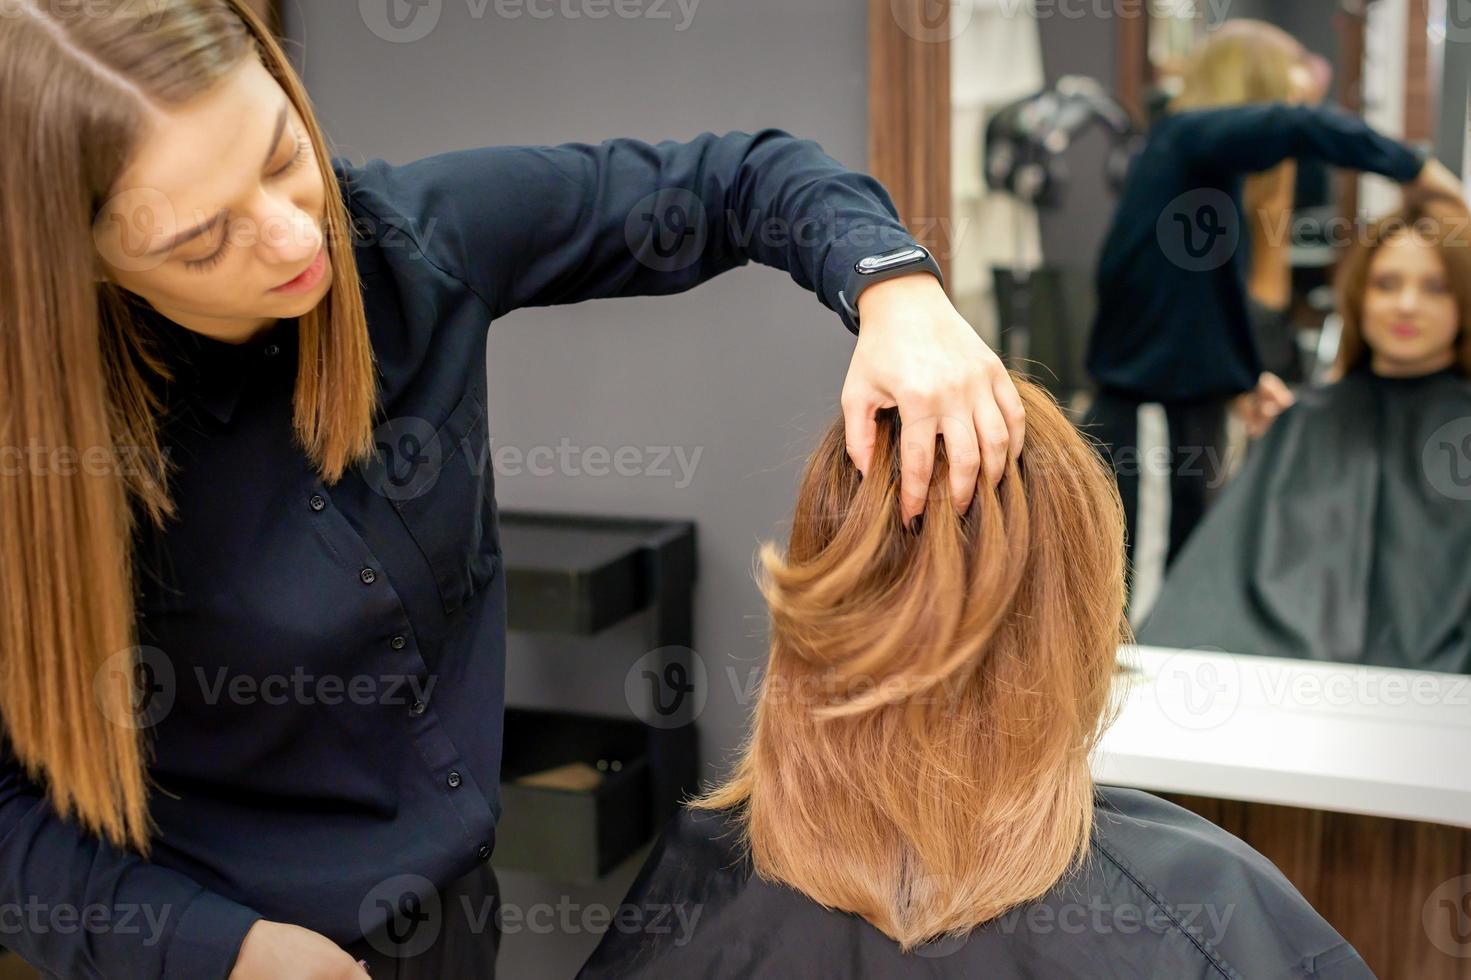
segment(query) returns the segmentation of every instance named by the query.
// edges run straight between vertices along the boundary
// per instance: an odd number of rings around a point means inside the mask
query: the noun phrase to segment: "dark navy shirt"
[[[406,874],[441,887],[490,857],[498,821],[507,599],[488,446],[485,356],[488,323],[520,307],[679,292],[751,260],[786,270],[849,326],[836,297],[858,257],[912,242],[882,185],[837,163],[812,142],[766,130],[653,145],[628,139],[550,147],[493,147],[445,153],[404,165],[332,163],[359,234],[354,246],[382,391],[379,460],[325,486],[291,436],[291,403],[297,358],[297,320],[285,320],[245,345],[223,343],[184,329],[139,302],[140,325],[178,373],[163,426],[180,516],[161,533],[143,520],[135,544],[144,703],[139,714],[154,744],[152,812],[160,829],[152,862],[117,850],[60,819],[7,752],[0,770],[0,907],[74,909],[69,930],[44,917],[0,922],[0,941],[49,974],[71,978],[214,980],[228,976],[250,924],[260,917],[300,924],[345,945],[384,920],[383,884]],[[76,929],[90,906],[101,921]]]
[[[1242,220],[1243,177],[1291,158],[1315,159],[1408,182],[1419,174],[1426,155],[1378,133],[1356,116],[1331,108],[1273,103],[1180,111],[1166,115],[1152,127],[1145,145],[1132,163],[1098,260],[1096,313],[1086,355],[1087,370],[1100,386],[1143,401],[1184,401],[1231,396],[1254,388],[1262,369],[1248,317],[1245,284],[1249,258],[1249,226]]]

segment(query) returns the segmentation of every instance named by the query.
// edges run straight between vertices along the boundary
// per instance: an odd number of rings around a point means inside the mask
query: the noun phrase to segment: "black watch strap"
[[[844,287],[839,291],[838,298],[844,312],[856,327],[859,321],[857,306],[858,298],[864,290],[875,283],[920,271],[930,271],[943,286],[943,278],[939,266],[927,248],[921,245],[913,244],[866,256],[856,261]]]

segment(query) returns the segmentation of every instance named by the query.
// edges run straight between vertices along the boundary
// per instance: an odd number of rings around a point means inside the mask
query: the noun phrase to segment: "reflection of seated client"
[[[1339,302],[1344,324],[1336,383],[1304,393],[1255,446],[1217,507],[1187,543],[1147,621],[1138,630],[1140,642],[1176,647],[1209,646],[1235,652],[1471,673],[1471,379],[1471,334],[1463,326],[1471,303],[1471,231],[1462,203],[1415,193],[1401,210],[1371,225],[1338,272]]]
[[[1371,976],[1356,953],[1261,854],[1198,816],[1143,792],[1095,786],[1087,757],[1114,710],[1110,695],[1117,645],[1125,639],[1122,504],[1106,466],[1042,390],[1017,376],[1028,420],[1026,445],[997,488],[982,488],[964,516],[948,505],[946,466],[940,454],[921,528],[910,533],[900,523],[899,425],[892,411],[881,412],[872,469],[862,481],[847,456],[841,419],[834,421],[803,475],[786,555],[763,545],[761,586],[771,613],[771,651],[752,731],[730,779],[677,815],[666,827],[582,977],[830,977]]]

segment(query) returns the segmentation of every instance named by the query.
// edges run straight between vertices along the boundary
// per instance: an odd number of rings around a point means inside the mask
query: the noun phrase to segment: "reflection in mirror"
[[[1179,647],[1206,645],[1243,653],[1471,673],[1471,482],[1471,343],[1463,326],[1471,300],[1471,220],[1460,201],[1409,193],[1406,205],[1368,226],[1339,266],[1341,333],[1334,381],[1305,391],[1253,447],[1233,484],[1198,527],[1167,576],[1162,595],[1137,635],[1143,643]]]
[[[1456,490],[1460,472],[1471,474],[1471,441],[1443,428],[1470,416],[1461,279],[1455,223],[1465,186],[1436,157],[1460,164],[1464,137],[1443,122],[1466,110],[1458,45],[1446,46],[1446,8],[1441,0],[1240,0],[1229,5],[1158,0],[1099,7],[1090,15],[1064,16],[1063,7],[976,2],[969,25],[952,40],[953,205],[961,243],[952,265],[957,305],[1008,358],[1067,404],[1113,465],[1129,521],[1130,619],[1145,642],[1214,647],[1242,653],[1471,673],[1471,584],[1453,550],[1471,541],[1471,503]],[[1450,326],[1438,352],[1396,369],[1385,351],[1441,315]],[[1406,252],[1383,223],[1387,215],[1440,222]],[[1381,275],[1375,262],[1416,255],[1426,268]],[[1447,195],[1401,209],[1405,191]]]

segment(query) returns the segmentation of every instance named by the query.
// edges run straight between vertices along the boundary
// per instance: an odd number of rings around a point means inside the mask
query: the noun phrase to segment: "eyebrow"
[[[163,244],[145,253],[147,257],[155,256],[169,251],[209,232],[228,217],[228,210],[222,210],[206,222],[188,231],[176,234]],[[268,166],[283,135],[288,116],[289,100],[283,100],[275,123],[273,136],[269,144],[265,159],[261,164],[262,168]]]

